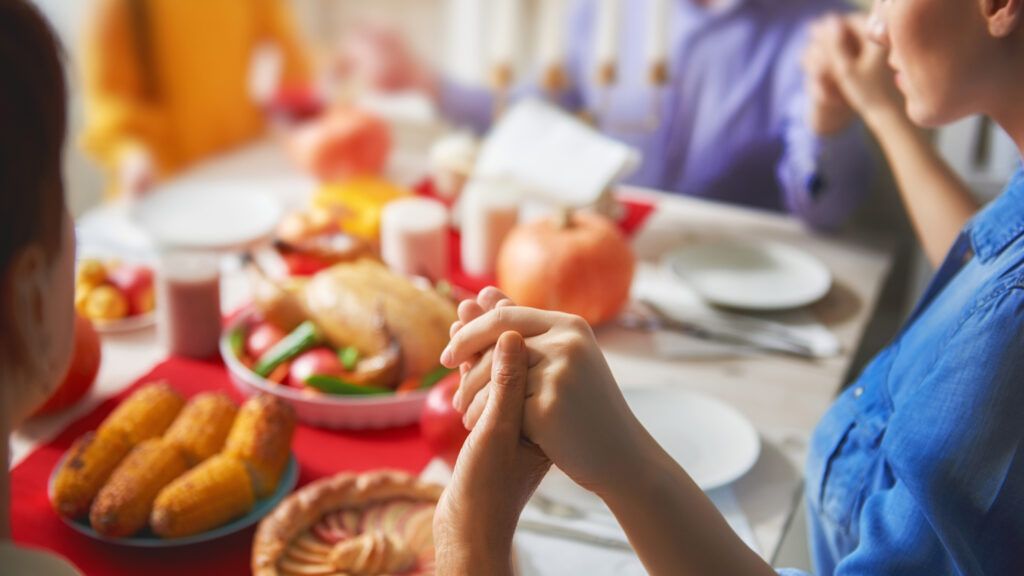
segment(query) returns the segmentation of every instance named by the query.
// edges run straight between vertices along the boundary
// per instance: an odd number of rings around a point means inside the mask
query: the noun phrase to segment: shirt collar
[[[1024,167],[1013,176],[1002,194],[972,218],[967,228],[975,255],[985,262],[997,257],[1001,253],[1024,232]]]

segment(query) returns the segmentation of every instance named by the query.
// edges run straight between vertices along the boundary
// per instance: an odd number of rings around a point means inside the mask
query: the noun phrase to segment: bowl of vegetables
[[[370,261],[336,265],[296,284],[270,286],[270,293],[256,289],[255,305],[232,318],[221,337],[221,353],[235,386],[245,394],[268,393],[293,404],[299,419],[310,425],[336,429],[376,429],[417,423],[429,390],[452,371],[440,366],[439,355],[448,341],[448,327],[455,317],[454,303],[432,291],[418,288],[376,263]]]
[[[221,353],[236,388],[245,395],[268,393],[287,401],[295,408],[298,418],[306,424],[333,429],[378,429],[412,424],[418,421],[429,389],[451,371],[441,367],[418,377],[405,378],[394,388],[380,386],[345,377],[355,374],[361,362],[377,360],[362,357],[355,347],[335,348],[324,339],[315,324],[307,320],[287,335],[264,320],[253,310],[243,313],[229,325],[221,340]]]

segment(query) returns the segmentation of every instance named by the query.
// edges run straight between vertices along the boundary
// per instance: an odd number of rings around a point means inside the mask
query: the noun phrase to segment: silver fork
[[[741,318],[736,315],[724,316],[725,322],[693,320],[680,320],[670,315],[658,305],[648,300],[641,300],[636,302],[650,313],[646,323],[646,328],[663,328],[682,332],[703,339],[744,346],[763,351],[787,354],[803,358],[815,358],[816,354],[810,344],[803,339],[794,335],[785,327],[775,325],[766,320]],[[645,322],[638,319],[628,319],[623,325],[627,327],[644,327]],[[740,319],[733,325],[729,325],[733,317]]]

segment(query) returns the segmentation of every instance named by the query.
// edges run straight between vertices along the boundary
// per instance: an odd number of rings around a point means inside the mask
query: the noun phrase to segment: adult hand
[[[858,14],[843,17],[837,16],[827,17],[821,25],[819,40],[826,58],[830,61],[836,85],[853,108],[870,124],[877,118],[893,114],[905,115],[903,98],[896,86],[894,73],[887,62],[888,50],[870,39],[868,32],[866,15]]]
[[[836,134],[848,127],[856,117],[856,113],[843,94],[836,83],[825,40],[825,20],[821,19],[811,24],[809,31],[809,41],[802,57],[801,63],[805,74],[805,89],[808,99],[808,120],[813,131],[818,135],[825,136]]]
[[[434,535],[437,553],[438,574],[511,574],[511,548],[513,535],[523,508],[550,466],[550,462],[539,448],[523,439],[521,427],[526,390],[528,359],[523,337],[513,331],[500,336],[493,354],[489,393],[480,415],[457,460],[452,481],[441,497],[434,519]]]
[[[637,456],[637,447],[649,444],[649,437],[628,407],[587,323],[577,316],[514,306],[506,296],[496,289],[488,288],[481,292],[476,301],[464,301],[459,308],[460,320],[453,326],[451,342],[442,357],[442,363],[450,367],[460,366],[463,381],[452,403],[464,416],[468,428],[476,425],[494,388],[488,383],[493,363],[490,351],[503,332],[514,331],[525,336],[528,353],[527,398],[525,403],[523,429],[524,435],[539,446],[547,456],[576,482],[600,495],[615,491],[627,477],[631,459]]]
[[[436,94],[436,75],[430,67],[415,56],[403,38],[394,30],[378,27],[364,27],[354,31],[342,46],[338,63],[338,71],[341,75],[349,78],[359,85],[381,92],[420,91],[432,96]]]

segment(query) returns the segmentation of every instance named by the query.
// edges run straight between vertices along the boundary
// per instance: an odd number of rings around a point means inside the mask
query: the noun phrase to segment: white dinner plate
[[[625,398],[636,416],[668,454],[679,463],[701,489],[707,491],[730,484],[748,472],[758,460],[761,448],[760,437],[751,422],[734,408],[715,399],[692,392],[641,389],[624,391]],[[552,468],[539,487],[538,492],[548,499],[585,510],[606,510],[602,502],[592,493],[578,486],[558,469]]]
[[[115,320],[92,320],[92,324],[97,331],[102,334],[119,334],[139,331],[153,327],[156,323],[156,314],[154,310],[153,312],[144,313]]]
[[[167,185],[140,200],[131,210],[132,219],[160,248],[206,250],[229,250],[244,249],[270,238],[282,217],[283,211],[281,204],[273,194],[255,188],[251,185],[220,183],[201,184],[187,181]]]
[[[670,253],[665,258],[666,266],[678,277],[687,283],[707,301],[713,304],[732,308],[763,311],[791,309],[809,305],[823,298],[831,290],[832,274],[820,260],[801,250],[776,242],[758,242],[723,241],[683,247]]]

